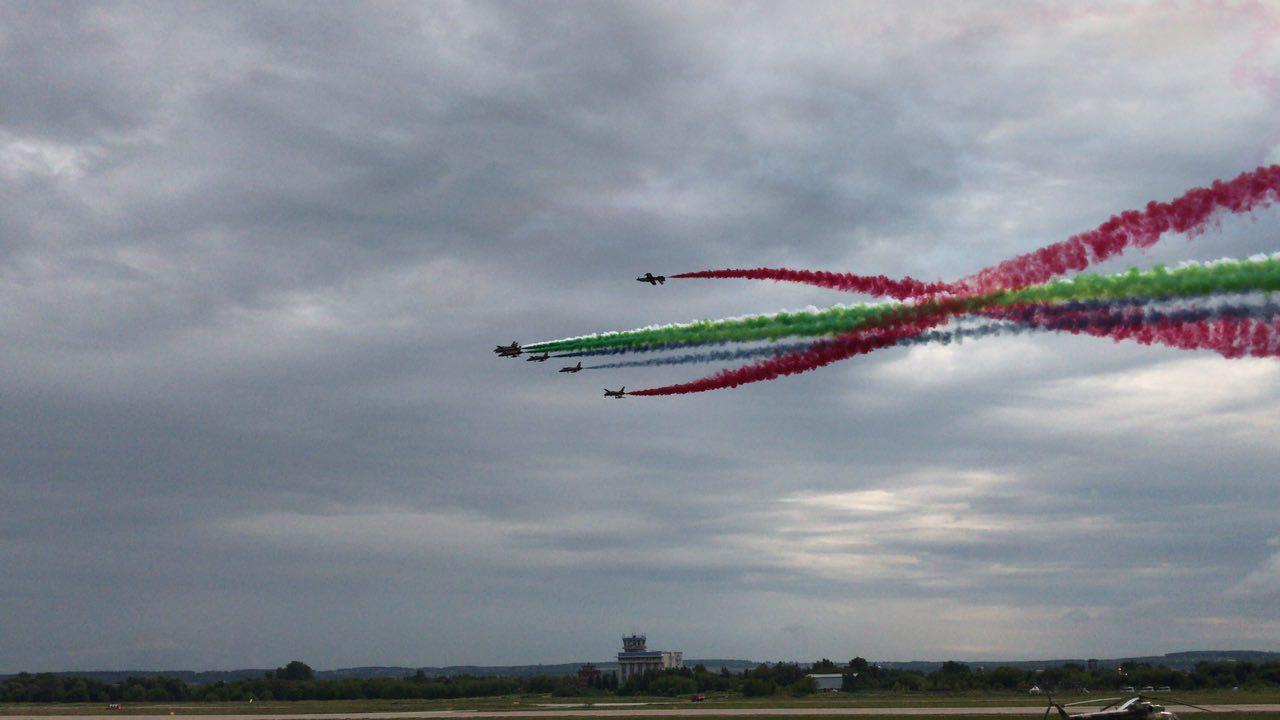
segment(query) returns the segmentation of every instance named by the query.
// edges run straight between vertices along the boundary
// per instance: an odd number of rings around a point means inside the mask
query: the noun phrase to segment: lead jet
[[[517,357],[523,352],[518,342],[514,341],[508,346],[504,346],[500,345],[495,347],[494,352],[501,357]]]
[[[636,278],[637,281],[642,282],[646,282],[654,286],[658,284],[664,284],[666,277],[661,275],[657,276],[651,275],[653,274],[647,271],[644,276]]]
[[[569,366],[561,368],[558,372],[565,373],[575,373],[583,370],[581,360],[574,366]]]
[[[527,361],[534,361],[541,362],[545,361],[549,359],[549,353],[544,352],[543,354],[539,355],[531,355],[525,359]]]
[[[611,397],[620,399],[626,397],[625,385],[618,390],[614,391],[604,388],[604,397]]]

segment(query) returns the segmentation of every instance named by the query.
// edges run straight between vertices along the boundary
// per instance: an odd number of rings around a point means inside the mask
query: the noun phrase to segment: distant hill
[[[499,676],[514,677],[528,677],[536,675],[562,676],[575,674],[583,663],[573,663],[500,666],[479,666],[467,665],[435,667],[369,666],[315,671],[318,679],[402,677],[412,676],[420,669],[427,675],[435,677],[466,675],[485,677]],[[1252,651],[1185,651],[1153,656],[1099,659],[1099,666],[1110,668],[1126,662],[1148,663],[1183,670],[1191,670],[1199,662],[1254,662],[1280,661],[1280,652]],[[130,677],[172,677],[194,685],[221,681],[230,682],[246,678],[261,678],[270,668],[219,671],[155,670],[107,671],[68,671],[55,674],[90,678],[109,683],[121,682]],[[992,668],[1000,666],[1024,668],[1058,667],[1068,663],[1086,664],[1086,659],[1025,660],[961,661],[970,666]],[[713,672],[725,667],[734,672],[757,667],[759,662],[737,659],[687,659],[684,664],[690,667],[701,664]],[[943,661],[875,661],[876,665],[890,669],[899,669],[928,673],[941,667]],[[593,662],[598,669],[609,671],[617,669],[616,661]],[[1,681],[14,675],[0,675]]]
[[[315,671],[316,678],[323,680],[337,679],[400,678],[412,676],[420,669],[428,676],[437,677],[467,675],[479,677],[529,677],[537,675],[559,676],[576,674],[583,662],[572,663],[501,666],[479,666],[467,665],[436,667],[368,666]],[[246,678],[262,678],[271,668],[218,671],[161,670],[99,671],[61,671],[53,674],[88,678],[107,683],[118,683],[133,677],[173,677],[192,685],[234,681]],[[756,667],[761,663],[735,659],[691,659],[684,662],[691,667],[701,663],[714,672],[723,667],[735,672]],[[593,663],[597,668],[605,671],[616,670],[617,662],[609,661]],[[15,675],[0,675],[0,682]]]
[[[1250,662],[1257,663],[1280,660],[1280,652],[1254,651],[1185,651],[1156,656],[1140,656],[1097,660],[1100,667],[1113,668],[1125,663],[1143,663],[1166,666],[1178,670],[1192,670],[1197,662]],[[991,668],[1003,666],[1025,669],[1048,667],[1058,667],[1070,663],[1085,665],[1088,660],[1081,658],[1070,659],[1030,660],[961,661],[970,666]],[[875,663],[883,668],[906,670],[927,673],[942,667],[942,661],[908,661],[904,662],[880,661]]]
[[[164,677],[177,678],[190,685],[206,684],[220,681],[229,682],[246,678],[261,678],[269,669],[237,669],[226,671],[153,670],[103,671],[60,671],[52,674],[88,678],[111,684],[122,682],[131,677]],[[0,675],[0,681],[16,676],[13,674]]]

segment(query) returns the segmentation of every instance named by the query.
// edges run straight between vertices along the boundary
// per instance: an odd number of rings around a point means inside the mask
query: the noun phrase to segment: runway
[[[746,717],[933,716],[957,716],[1000,715],[1042,716],[1045,708],[1034,706],[1008,706],[1004,707],[816,707],[726,708],[703,707],[693,708],[652,708],[642,709],[590,708],[531,710],[463,710],[304,714],[279,713],[271,714],[184,714],[172,717],[188,720],[391,720],[399,718],[440,719],[467,718],[570,718],[727,717]],[[46,720],[50,718],[74,718],[78,720],[155,720],[168,714],[133,715],[120,713],[97,715],[0,715],[0,720]],[[1280,704],[1254,704],[1250,705],[1205,705],[1214,712],[1280,713]],[[1185,706],[1167,705],[1168,710],[1181,714],[1194,714],[1202,711]],[[1078,712],[1090,712],[1090,708],[1072,708]]]

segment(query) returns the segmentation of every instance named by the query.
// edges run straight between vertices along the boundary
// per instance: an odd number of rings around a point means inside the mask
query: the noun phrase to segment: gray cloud
[[[851,300],[819,289],[727,281],[633,288],[635,273],[772,263],[947,279],[1094,226],[1111,214],[1274,159],[1278,94],[1265,69],[1274,52],[1244,9],[971,5],[934,12],[867,5],[461,4],[297,7],[253,4],[6,4],[0,13],[0,332],[6,341],[0,383],[0,670],[271,665],[299,656],[315,665],[547,662],[607,657],[630,628],[693,656],[884,658],[1127,654],[1223,646],[1273,648],[1276,366],[1074,337],[1004,338],[943,348],[897,348],[788,380],[708,396],[602,403],[596,384],[643,386],[690,377],[687,366],[572,377],[490,356],[489,344]],[[1111,263],[1107,268],[1273,251],[1276,210]]]

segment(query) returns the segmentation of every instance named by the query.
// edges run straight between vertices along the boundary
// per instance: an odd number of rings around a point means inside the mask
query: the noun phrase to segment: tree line
[[[173,677],[151,676],[110,683],[70,675],[21,673],[0,683],[0,702],[50,703],[65,702],[147,702],[283,700],[443,699],[521,694],[548,694],[559,697],[602,695],[653,695],[673,697],[708,692],[734,693],[749,697],[783,694],[804,695],[817,691],[810,673],[839,674],[845,692],[923,692],[1024,691],[1035,686],[1047,691],[1122,691],[1126,688],[1168,687],[1174,690],[1280,687],[1280,662],[1199,662],[1191,672],[1142,663],[1129,663],[1116,668],[1090,670],[1079,663],[1041,669],[975,667],[952,661],[929,673],[878,667],[859,657],[841,665],[825,658],[808,666],[786,662],[768,663],[737,673],[722,668],[717,672],[700,665],[633,676],[620,685],[612,672],[585,676],[482,677],[468,676],[434,677],[420,671],[406,678],[384,678],[316,680],[313,669],[298,660],[258,678],[193,685]]]
[[[958,662],[947,662],[930,673],[883,669],[856,657],[842,668],[827,659],[814,664],[813,672],[841,672],[843,691],[863,690],[908,692],[923,691],[957,692],[970,691],[1025,691],[1035,686],[1045,691],[1125,691],[1167,687],[1173,690],[1222,689],[1237,687],[1280,687],[1280,660],[1257,664],[1248,662],[1199,662],[1190,672],[1161,665],[1127,662],[1116,667],[1089,669],[1084,665],[1073,663],[1037,669],[1002,666],[992,668],[974,667]]]
[[[0,702],[101,702],[105,703],[136,702],[229,701],[238,702],[276,700],[442,699],[495,696],[528,692],[549,692],[541,678],[479,677],[463,676],[433,678],[420,672],[407,678],[381,678],[316,680],[313,669],[299,661],[294,661],[283,667],[266,673],[264,677],[193,685],[176,678],[159,676],[133,677],[119,683],[106,683],[89,678],[47,673],[21,673],[0,683]]]

